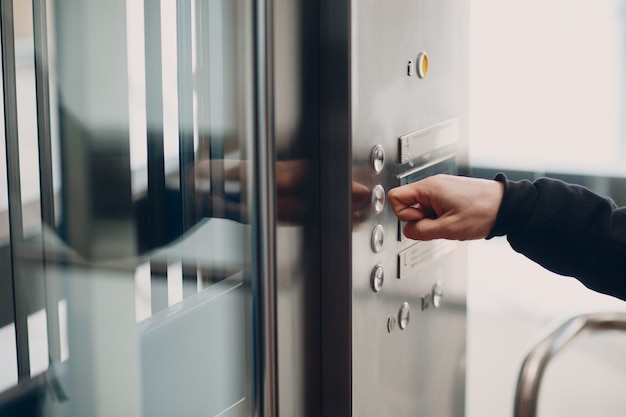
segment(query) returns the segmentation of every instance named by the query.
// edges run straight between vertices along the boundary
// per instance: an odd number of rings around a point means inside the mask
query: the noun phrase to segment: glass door
[[[1,17],[4,130],[0,217],[2,269],[0,299],[1,415],[82,416],[231,416],[270,415],[274,405],[272,344],[273,320],[273,277],[271,136],[265,86],[265,7],[263,2],[240,0],[114,0],[90,3],[81,0],[2,1]]]

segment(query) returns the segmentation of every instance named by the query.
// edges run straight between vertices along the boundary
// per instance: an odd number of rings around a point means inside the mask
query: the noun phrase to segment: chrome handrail
[[[514,417],[537,417],[538,397],[540,386],[545,369],[552,358],[579,335],[588,331],[603,330],[626,330],[626,313],[594,313],[575,316],[567,320],[551,332],[532,348],[524,360],[518,378],[514,407]]]

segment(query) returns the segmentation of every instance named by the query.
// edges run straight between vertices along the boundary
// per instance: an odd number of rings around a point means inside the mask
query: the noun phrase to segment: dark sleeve
[[[517,182],[508,180],[502,173],[495,178],[503,183],[505,191],[496,222],[488,238],[505,235],[513,249],[546,268],[556,273],[577,278],[588,288],[626,300],[626,208],[618,208],[611,199],[600,196],[581,186],[567,184],[559,180],[544,178],[531,182],[526,180]]]

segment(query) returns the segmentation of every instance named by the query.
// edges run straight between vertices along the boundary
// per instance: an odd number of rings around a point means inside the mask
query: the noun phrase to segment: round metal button
[[[381,251],[383,246],[384,240],[384,230],[382,225],[378,224],[372,232],[371,239],[371,247],[374,253],[377,253]]]
[[[437,283],[433,286],[431,296],[431,301],[434,308],[438,308],[441,306],[441,302],[443,297],[443,291],[440,283]]]
[[[384,167],[385,159],[385,153],[382,145],[378,144],[372,150],[371,159],[372,167],[376,173],[380,173]]]
[[[424,78],[427,75],[429,67],[429,62],[428,55],[424,52],[420,52],[418,55],[416,64],[417,74],[420,79]]]
[[[371,273],[371,286],[373,291],[377,293],[382,289],[384,281],[384,269],[382,264],[377,264],[373,269]]]
[[[384,188],[380,185],[376,185],[372,192],[371,201],[372,211],[376,214],[380,214],[384,208],[385,202],[385,192]]]
[[[398,322],[399,326],[402,330],[406,329],[409,323],[410,317],[410,308],[409,304],[406,302],[401,305],[401,307],[399,311],[399,318]]]

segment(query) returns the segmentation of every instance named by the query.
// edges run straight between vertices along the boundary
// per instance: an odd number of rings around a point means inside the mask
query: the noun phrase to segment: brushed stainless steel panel
[[[360,213],[352,228],[352,416],[431,416],[450,417],[464,415],[465,293],[465,250],[462,244],[422,243],[427,252],[421,257],[413,240],[395,240],[398,223],[389,206],[377,215],[367,206]],[[401,0],[393,4],[372,0],[351,3],[351,85],[352,167],[353,181],[371,190],[379,184],[388,190],[398,185],[400,176],[420,164],[435,163],[450,151],[450,145],[463,144],[466,124],[466,55],[467,3],[459,0]],[[423,79],[406,71],[409,60],[415,65],[421,51],[428,53],[429,68]],[[379,175],[371,167],[370,156],[376,144],[381,144],[389,157]],[[371,269],[380,263],[387,272],[384,286],[378,294],[371,290]],[[384,227],[386,236],[382,249],[375,254],[370,247],[370,235],[377,225]],[[443,295],[440,308],[435,309],[432,303],[433,285],[441,284]],[[402,254],[414,257],[412,265],[399,271],[398,259]],[[405,302],[410,306],[410,322],[403,322],[400,311]],[[388,319],[395,314],[399,324],[389,332]],[[443,158],[445,169],[451,166],[448,158]]]

